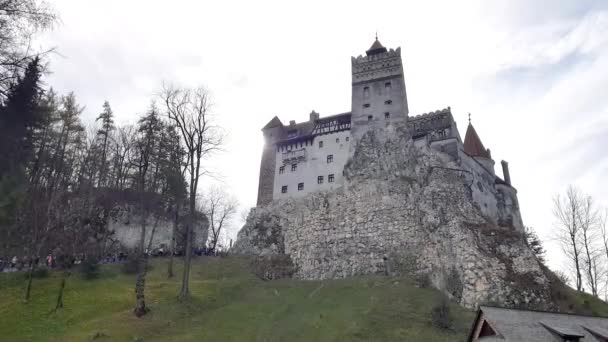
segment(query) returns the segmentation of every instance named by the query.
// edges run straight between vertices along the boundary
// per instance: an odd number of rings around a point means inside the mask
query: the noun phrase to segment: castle
[[[276,115],[262,130],[265,141],[261,161],[257,205],[264,206],[275,200],[303,197],[308,194],[320,191],[332,191],[345,186],[344,167],[356,151],[358,141],[370,130],[389,130],[404,124],[416,147],[426,146],[447,156],[458,165],[458,170],[470,185],[470,196],[486,218],[498,225],[512,227],[519,232],[524,229],[519,209],[516,189],[512,186],[507,161],[501,161],[503,178],[496,175],[490,149],[486,149],[470,121],[463,142],[449,107],[445,109],[410,117],[400,48],[387,50],[377,38],[365,56],[352,57],[352,99],[350,112],[323,117],[313,111],[308,121],[298,123],[291,121],[285,126]]]

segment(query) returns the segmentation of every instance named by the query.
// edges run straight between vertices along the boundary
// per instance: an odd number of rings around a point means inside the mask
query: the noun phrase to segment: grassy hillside
[[[132,315],[134,276],[122,274],[117,266],[104,267],[100,279],[86,280],[74,273],[67,281],[65,296],[65,309],[52,313],[59,284],[59,274],[53,273],[47,278],[35,280],[32,299],[28,305],[21,302],[25,282],[23,274],[0,274],[0,340],[13,341],[86,341],[96,334],[105,336],[95,340],[104,341],[133,341],[141,337],[143,341],[380,341],[463,341],[475,314],[456,305],[450,306],[455,322],[453,331],[441,331],[431,324],[431,310],[442,298],[436,290],[417,288],[407,279],[387,278],[378,275],[331,281],[301,281],[291,280],[261,281],[250,274],[247,260],[239,258],[201,258],[194,263],[191,281],[192,298],[185,306],[175,300],[179,281],[165,279],[166,260],[154,260],[147,284],[147,302],[152,311],[140,320]]]

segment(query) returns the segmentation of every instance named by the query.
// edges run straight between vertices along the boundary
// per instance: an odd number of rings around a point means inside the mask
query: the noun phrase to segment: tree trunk
[[[168,279],[173,278],[174,274],[173,269],[174,258],[174,254],[176,246],[176,232],[178,227],[179,217],[179,205],[180,204],[176,203],[175,208],[175,216],[173,224],[171,243],[171,245],[169,251],[170,252],[168,268],[167,273],[167,277],[170,278]]]
[[[67,276],[69,276],[71,272],[63,272],[63,275],[61,280],[55,309],[56,310],[60,309],[64,307],[63,298],[64,290]]]
[[[135,316],[140,317],[146,314],[148,310],[145,304],[145,281],[147,269],[147,254],[145,250],[146,221],[145,210],[142,210],[141,213],[142,225],[139,248],[138,273],[136,280],[135,291],[136,297],[136,301],[134,311]]]
[[[35,265],[33,257],[30,261],[30,265],[28,273],[28,281],[25,294],[25,299],[24,297],[25,302],[28,302],[30,298],[33,279],[33,273],[35,269]]]
[[[587,260],[586,261],[587,271],[586,269],[588,279],[590,280],[588,282],[591,287],[591,291],[593,296],[597,296],[597,290],[595,284],[595,277],[593,269],[593,262],[589,248],[589,243],[587,235],[587,232],[584,232],[584,244],[586,256]]]
[[[186,228],[187,232],[186,233],[185,256],[184,257],[184,265],[182,281],[182,286],[178,297],[181,301],[189,297],[189,277],[192,255],[192,241],[191,234],[192,230],[191,223],[190,221]]]
[[[147,270],[147,254],[143,252],[140,256],[138,264],[139,272],[137,277],[135,289],[136,297],[136,304],[134,309],[134,313],[136,317],[141,317],[145,315],[149,310],[146,306],[145,301],[145,285]]]

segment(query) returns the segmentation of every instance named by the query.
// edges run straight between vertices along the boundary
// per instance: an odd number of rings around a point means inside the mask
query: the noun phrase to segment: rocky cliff
[[[419,277],[427,277],[434,286],[468,307],[474,307],[482,303],[495,302],[507,305],[546,306],[549,301],[548,280],[536,258],[526,245],[523,235],[511,226],[500,226],[483,216],[482,210],[472,201],[472,187],[475,183],[470,174],[446,154],[424,147],[415,147],[405,128],[389,128],[370,131],[359,141],[349,162],[345,168],[345,187],[337,191],[314,193],[303,198],[278,201],[253,209],[239,234],[233,250],[238,253],[259,255],[280,254],[289,255],[297,269],[295,276],[302,279],[317,279],[338,278],[371,273],[410,273]]]

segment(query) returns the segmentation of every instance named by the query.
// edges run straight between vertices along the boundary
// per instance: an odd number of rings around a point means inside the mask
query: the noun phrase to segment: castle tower
[[[405,122],[409,113],[407,99],[400,48],[387,50],[376,38],[370,49],[366,51],[366,56],[351,57],[352,67],[352,135],[358,140],[370,127],[383,127],[389,124],[399,122]]]
[[[495,163],[491,156],[490,149],[486,149],[480,139],[469,118],[469,124],[465,135],[464,146],[464,151],[476,160],[486,168],[493,175],[495,175],[494,165]]]
[[[257,203],[258,206],[270,203],[273,199],[276,158],[276,147],[275,143],[283,138],[284,132],[284,127],[279,118],[275,116],[262,130],[264,138],[264,146],[261,161],[259,179]]]

